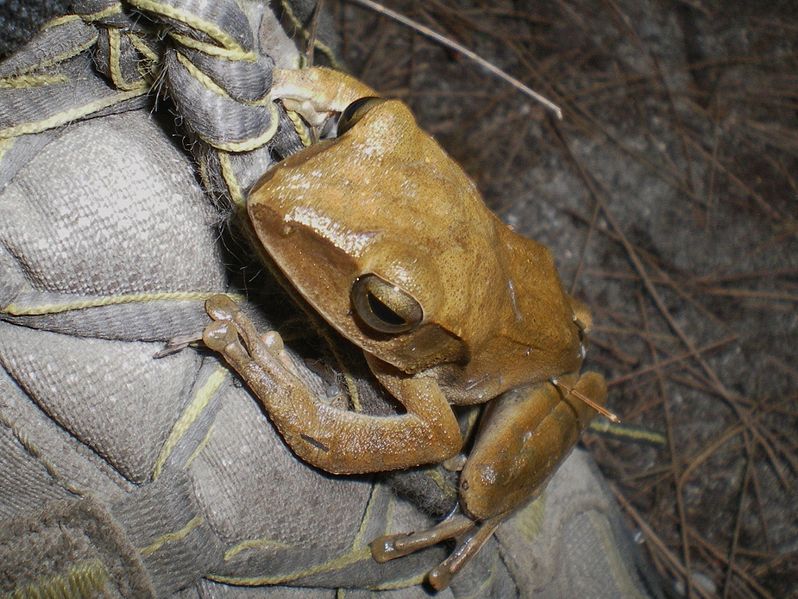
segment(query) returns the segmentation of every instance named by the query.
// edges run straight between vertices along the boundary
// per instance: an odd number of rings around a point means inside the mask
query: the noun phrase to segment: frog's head
[[[576,335],[559,329],[572,327],[571,313],[546,249],[511,232],[485,207],[474,184],[428,135],[418,128],[406,105],[395,101],[380,101],[366,107],[337,139],[318,143],[290,157],[270,170],[251,193],[248,204],[250,219],[264,249],[308,303],[335,328],[364,351],[410,374],[442,365],[452,386],[469,396],[469,387],[486,392],[482,381],[502,372],[501,382],[490,384],[490,394],[529,381],[531,372],[554,376],[573,367],[572,360],[560,367],[559,348],[551,365],[549,344],[571,344]],[[550,310],[553,325],[540,310]]]

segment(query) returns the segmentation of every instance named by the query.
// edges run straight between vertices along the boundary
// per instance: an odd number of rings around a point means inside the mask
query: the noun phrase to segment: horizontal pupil
[[[392,310],[375,296],[369,292],[367,296],[369,307],[373,314],[383,322],[391,325],[398,326],[406,324],[406,320]]]

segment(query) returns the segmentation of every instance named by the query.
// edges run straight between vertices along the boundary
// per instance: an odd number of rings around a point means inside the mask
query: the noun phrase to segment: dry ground
[[[342,55],[351,71],[386,94],[402,98],[477,181],[491,207],[516,229],[553,247],[566,285],[592,306],[596,322],[588,361],[611,381],[610,405],[626,422],[664,433],[667,447],[589,434],[586,440],[659,571],[690,597],[798,597],[798,406],[798,311],[798,2],[723,2],[711,0],[585,0],[534,2],[386,1],[387,5],[469,47],[557,102],[566,113],[561,121],[479,67],[402,26],[348,2],[328,1],[338,29],[344,33]]]

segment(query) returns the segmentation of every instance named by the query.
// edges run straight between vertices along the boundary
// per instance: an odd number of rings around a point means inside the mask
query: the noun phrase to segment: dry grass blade
[[[694,356],[694,352],[690,351],[662,360],[656,363],[645,366],[639,369],[611,379],[608,383],[610,387],[632,380],[650,372],[660,370],[672,364],[678,364],[687,360]],[[734,342],[738,337],[735,335],[731,335],[722,339],[697,349],[698,354],[705,354]]]
[[[683,562],[685,566],[685,576],[684,580],[688,598],[693,596],[693,581],[691,572],[690,545],[688,537],[688,526],[682,491],[679,483],[680,475],[680,461],[678,445],[674,442],[673,421],[670,402],[668,395],[659,357],[655,346],[651,341],[647,340],[654,370],[656,374],[659,394],[661,398],[665,419],[668,448],[671,458],[671,466],[670,471],[675,489],[675,497],[682,543]],[[645,302],[643,300],[642,295],[638,294],[638,303],[644,330],[649,333],[650,329]]]
[[[486,69],[490,72],[508,83],[539,103],[545,106],[555,114],[558,119],[562,119],[562,111],[560,107],[522,82],[462,45],[407,17],[371,0],[349,0],[393,19],[415,30],[440,44],[445,46],[462,54]]]
[[[654,549],[656,555],[660,555],[664,559],[668,566],[678,578],[687,578],[687,571],[681,562],[673,553],[639,513],[618,489],[611,485],[610,488],[621,506],[636,524]],[[701,587],[694,587],[697,595],[705,599],[713,599],[714,596]]]

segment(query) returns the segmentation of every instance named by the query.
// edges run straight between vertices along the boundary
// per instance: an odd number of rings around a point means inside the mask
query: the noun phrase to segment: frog
[[[287,110],[296,111],[310,127],[319,128],[337,117],[336,132],[273,165],[248,193],[247,215],[261,252],[308,308],[359,349],[378,384],[403,407],[396,415],[370,415],[324,403],[301,379],[277,331],[259,332],[244,311],[227,295],[213,295],[205,305],[211,320],[202,333],[205,345],[222,356],[257,397],[284,441],[300,459],[331,474],[344,475],[391,471],[444,462],[463,454],[464,440],[455,412],[457,406],[485,405],[474,439],[459,473],[458,510],[427,531],[384,535],[370,543],[372,558],[382,563],[448,540],[457,541],[453,553],[426,575],[433,589],[444,590],[505,519],[539,495],[606,398],[607,386],[601,374],[581,371],[591,319],[588,308],[564,290],[550,249],[511,230],[487,207],[471,178],[417,122],[410,108],[400,100],[384,98],[356,78],[322,66],[299,69],[274,69],[272,94]]]

